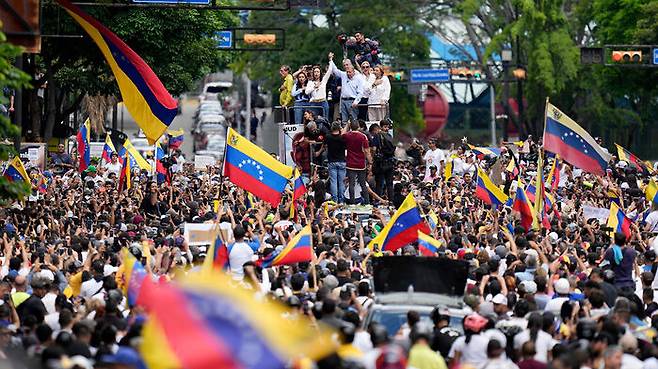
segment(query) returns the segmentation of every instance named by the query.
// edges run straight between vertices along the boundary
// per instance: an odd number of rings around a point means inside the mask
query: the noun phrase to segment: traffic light
[[[243,40],[245,44],[250,45],[276,45],[276,34],[254,34],[248,33],[243,35]]]
[[[395,72],[393,76],[396,81],[400,81],[404,79],[404,72],[400,71],[396,72]]]
[[[611,58],[613,62],[618,63],[642,63],[642,52],[635,50],[625,50],[623,51],[619,50],[617,51],[612,51]]]
[[[385,75],[397,82],[402,81],[405,79],[405,75],[404,71],[394,71],[389,68],[390,67],[385,67],[384,71],[384,75]]]
[[[459,77],[459,79],[481,79],[482,75],[482,71],[476,68],[462,67],[455,67],[450,69],[450,74],[454,77]]]
[[[601,47],[580,47],[580,56],[581,64],[604,64],[604,49]]]

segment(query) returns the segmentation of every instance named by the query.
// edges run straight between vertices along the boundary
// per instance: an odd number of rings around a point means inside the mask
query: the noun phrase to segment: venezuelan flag
[[[169,130],[167,131],[168,139],[168,147],[171,149],[175,150],[179,149],[182,144],[184,141],[184,132],[183,128],[178,130]]]
[[[615,144],[617,149],[618,155],[620,161],[625,161],[630,164],[634,166],[638,171],[646,175],[652,172],[651,171],[644,161],[643,161],[629,151],[624,148],[616,143]]]
[[[543,204],[545,191],[543,175],[543,152],[541,149],[538,154],[537,170],[535,182],[536,191],[534,203],[534,214],[540,214],[542,219],[540,220],[543,222],[545,218],[545,209]],[[535,217],[535,223],[533,223],[533,228],[538,229],[539,225],[538,221]]]
[[[162,135],[173,120],[177,113],[177,104],[152,70],[135,52],[112,32],[103,25],[67,0],[58,0],[59,4],[76,20],[98,46],[109,65],[117,81],[124,104],[139,126],[144,132],[150,144],[154,144]]]
[[[481,158],[485,156],[493,156],[497,157],[501,155],[501,150],[500,148],[490,147],[476,147],[472,145],[469,144],[469,147],[478,158]]]
[[[292,175],[293,169],[275,159],[265,151],[236,132],[232,128],[228,128],[227,141],[223,169],[223,174],[233,183],[274,206],[278,206],[281,200],[282,195]]]
[[[431,231],[432,231],[436,228],[439,223],[439,221],[438,217],[432,208],[428,213],[427,216],[427,222],[429,226]]]
[[[559,156],[556,155],[556,156],[552,162],[550,170],[547,179],[546,183],[550,184],[551,190],[551,191],[555,191],[557,189],[560,179],[560,171],[561,167],[559,161]]]
[[[658,185],[651,179],[645,190],[646,199],[653,203],[658,204]]]
[[[524,190],[520,184],[516,191],[516,196],[512,205],[512,209],[520,213],[521,217],[521,225],[526,231],[530,230],[536,217],[534,213],[533,208]]]
[[[18,155],[11,160],[5,170],[3,175],[8,181],[13,182],[19,182],[23,181],[29,184],[30,180],[29,176],[21,160]]]
[[[300,173],[298,169],[296,168],[294,169],[293,184],[293,202],[301,197],[307,190],[304,184]]]
[[[157,182],[160,183],[166,182],[169,183],[169,177],[167,169],[163,166],[162,159],[164,158],[165,154],[159,142],[156,142],[155,163],[156,166]]]
[[[105,143],[103,148],[102,157],[103,160],[108,163],[111,162],[111,154],[117,152],[114,146],[109,133],[107,133]]]
[[[127,156],[126,156],[123,161],[122,169],[120,173],[118,184],[118,189],[121,193],[125,188],[126,190],[131,188],[131,177],[132,173],[131,172],[132,168],[131,166],[131,162]]]
[[[615,203],[611,203],[610,212],[609,216],[607,220],[607,226],[613,229],[611,236],[616,232],[623,233],[628,240],[631,236],[631,221],[624,213]]]
[[[508,196],[499,188],[493,183],[482,169],[478,167],[477,170],[477,179],[475,195],[489,205],[496,206],[501,205],[507,202]]]
[[[602,149],[590,134],[569,117],[547,101],[544,133],[543,138],[544,149],[549,152],[559,155],[565,161],[587,172],[603,176],[612,156]]]
[[[439,250],[442,246],[441,242],[426,234],[418,230],[418,244],[421,255],[426,256],[436,256]]]
[[[210,273],[191,273],[176,284],[171,283],[154,285],[145,291],[144,306],[150,313],[142,332],[143,341],[140,347],[141,354],[149,369],[194,368],[275,369],[287,367],[291,361],[300,357],[317,360],[335,351],[338,346],[332,340],[333,331],[322,324],[314,328],[310,320],[301,314],[293,319],[284,318],[291,312],[288,308],[273,301],[256,298],[252,291],[236,286],[226,274],[214,271]]]
[[[77,139],[77,148],[79,159],[79,171],[81,172],[87,169],[90,163],[90,129],[90,122],[88,117],[86,121],[81,125],[76,137]]]
[[[274,252],[266,257],[259,260],[259,262],[263,268],[275,266],[292,264],[300,262],[307,262],[312,260],[312,255],[313,251],[312,246],[312,235],[310,225],[307,225],[297,234],[293,238],[280,252]]]
[[[138,166],[139,168],[151,172],[151,166],[136,149],[128,138],[125,139],[122,149],[118,152],[119,158],[125,157],[127,153],[133,167]]]
[[[516,161],[513,156],[512,156],[506,168],[506,172],[510,173],[510,178],[517,178],[520,172],[516,164]]]
[[[47,189],[49,184],[48,179],[42,174],[41,173],[37,186],[37,190],[41,193],[47,193]]]
[[[428,225],[423,220],[412,193],[409,193],[403,202],[400,207],[390,219],[379,234],[369,243],[368,247],[373,251],[375,246],[379,246],[379,251],[394,251],[412,242],[416,241],[418,230],[426,233],[430,232]]]
[[[118,287],[122,289],[128,300],[129,305],[133,306],[139,302],[141,303],[140,296],[143,287],[145,283],[150,283],[150,280],[146,271],[142,264],[129,252],[125,247],[122,251],[123,262],[120,269],[117,273],[117,281]]]
[[[622,207],[621,200],[616,192],[610,189],[607,191],[607,195],[611,202],[613,202],[617,204],[620,208]]]
[[[210,247],[208,251],[205,259],[202,266],[202,271],[208,272],[214,269],[219,270],[229,270],[229,254],[228,249],[226,245],[221,239],[221,234],[218,228],[216,236],[214,243]]]

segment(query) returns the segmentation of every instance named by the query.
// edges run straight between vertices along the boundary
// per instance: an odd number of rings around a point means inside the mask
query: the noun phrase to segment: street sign
[[[410,75],[410,83],[426,83],[447,82],[450,80],[450,76],[449,69],[412,69]]]
[[[216,34],[216,38],[218,42],[218,48],[225,49],[230,49],[233,45],[233,39],[232,35],[233,35],[232,31],[218,31]]]
[[[658,48],[654,48],[653,51],[653,63],[654,65],[658,65]]]
[[[136,3],[159,4],[181,4],[202,5],[208,5],[210,4],[210,0],[132,0],[132,2]]]

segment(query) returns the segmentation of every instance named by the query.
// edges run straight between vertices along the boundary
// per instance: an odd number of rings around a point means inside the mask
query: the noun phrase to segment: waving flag
[[[454,174],[454,166],[453,161],[456,157],[454,154],[450,156],[449,160],[446,161],[444,169],[444,181],[447,182]]]
[[[97,45],[108,63],[117,82],[124,104],[138,125],[144,132],[150,144],[154,144],[162,135],[173,120],[177,113],[177,104],[152,70],[141,58],[110,30],[67,0],[58,0],[59,4],[77,21]]]
[[[111,157],[112,153],[116,153],[117,152],[111,139],[111,137],[109,133],[107,133],[105,143],[103,149],[102,155],[102,159],[107,163],[111,162]]]
[[[436,228],[439,223],[438,217],[432,208],[428,213],[427,216],[427,221],[431,231],[432,231]]]
[[[128,138],[126,138],[121,149],[118,154],[120,159],[128,154],[128,158],[130,159],[132,167],[140,167],[138,168],[151,172],[151,166],[136,149]]]
[[[436,256],[440,248],[443,246],[441,242],[426,234],[418,230],[418,244],[421,255],[426,256]]]
[[[631,238],[631,221],[617,205],[617,204],[611,202],[610,212],[609,216],[607,220],[607,226],[613,229],[611,236],[612,237],[615,232],[623,233],[626,236],[627,240]]]
[[[430,233],[429,228],[422,218],[413,194],[409,193],[403,202],[400,207],[390,219],[379,234],[369,243],[368,248],[373,249],[377,245],[380,251],[394,251],[416,240],[418,236],[417,232]]]
[[[167,170],[163,165],[162,160],[165,156],[164,151],[161,146],[159,142],[156,142],[155,163],[156,167],[157,181],[159,183],[170,182],[169,174]]]
[[[651,179],[645,190],[646,199],[655,204],[658,204],[658,185]]]
[[[469,144],[469,147],[478,158],[481,158],[485,156],[493,156],[497,157],[501,155],[501,150],[500,148],[490,147],[476,147],[472,145]]]
[[[304,184],[300,173],[298,169],[296,167],[294,171],[293,182],[293,201],[295,201],[301,197],[307,190]]]
[[[517,165],[516,164],[516,159],[515,161],[514,156],[513,154],[506,168],[506,172],[510,174],[509,178],[513,179],[517,178],[520,172]]]
[[[616,143],[615,144],[617,149],[618,155],[620,161],[625,161],[630,164],[634,166],[640,173],[647,175],[652,172],[652,171],[647,164],[629,151],[624,148]]]
[[[122,168],[119,176],[118,187],[118,191],[120,192],[131,188],[131,175],[132,175],[131,171],[132,169],[131,164],[131,160],[126,156],[123,161]]]
[[[561,167],[559,163],[559,156],[558,158],[557,154],[552,162],[551,166],[546,182],[550,185],[551,191],[555,191],[557,189],[560,179],[560,171]]]
[[[603,176],[612,156],[603,150],[596,142],[593,137],[574,121],[554,106],[547,102],[547,111],[546,122],[543,137],[544,149],[555,154],[560,156],[563,160],[587,172]]]
[[[184,132],[183,128],[178,130],[169,130],[167,131],[168,137],[168,146],[170,149],[175,150],[179,149],[182,144],[184,141]]]
[[[300,262],[308,262],[312,260],[312,255],[313,251],[312,244],[312,235],[310,225],[307,225],[297,234],[293,238],[280,252],[273,252],[264,258],[259,260],[259,262],[263,268],[275,266],[292,264]]]
[[[476,196],[482,200],[486,203],[495,207],[496,206],[501,205],[507,202],[508,196],[498,187],[491,181],[487,175],[482,169],[478,167],[477,170]]]
[[[229,253],[228,249],[226,245],[221,239],[221,233],[217,229],[217,234],[214,242],[208,250],[202,266],[202,271],[207,272],[213,270],[228,270],[230,265],[229,262]]]
[[[533,211],[533,208],[522,186],[518,185],[516,192],[516,196],[512,205],[512,209],[520,213],[521,217],[521,225],[526,231],[530,230],[534,222],[536,217]]]
[[[218,272],[206,273],[190,273],[178,283],[159,284],[145,290],[144,305],[149,314],[142,332],[141,354],[148,368],[176,368],[277,369],[286,367],[295,359],[302,357],[317,360],[333,352],[336,347],[332,340],[333,331],[321,323],[314,327],[309,319],[300,314],[292,319],[284,317],[290,313],[289,309],[268,299],[258,299],[252,291],[236,286],[226,274]]]
[[[11,160],[5,170],[3,175],[8,181],[13,182],[19,182],[24,181],[22,182],[30,183],[30,179],[21,160],[18,155]]]
[[[233,183],[274,206],[278,206],[281,200],[282,194],[292,175],[293,169],[275,159],[262,149],[237,133],[233,128],[228,128],[227,141],[224,160],[223,173]]]
[[[81,125],[76,137],[77,139],[77,148],[79,159],[79,171],[81,172],[87,169],[90,163],[90,129],[90,122],[88,117],[86,121]]]
[[[123,248],[122,253],[123,261],[120,269],[117,273],[117,284],[120,289],[122,289],[128,300],[129,305],[133,306],[138,303],[142,289],[145,283],[150,283],[147,272],[139,261],[129,252],[127,248]]]

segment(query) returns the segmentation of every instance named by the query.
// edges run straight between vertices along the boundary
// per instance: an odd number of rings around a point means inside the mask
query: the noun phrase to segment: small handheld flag
[[[210,247],[205,258],[202,267],[203,272],[207,272],[214,269],[219,270],[228,270],[230,265],[229,262],[229,254],[228,249],[226,245],[221,239],[221,233],[218,228],[216,236],[214,243]]]
[[[280,252],[274,252],[259,261],[264,269],[265,268],[282,265],[292,264],[300,262],[304,262],[311,261],[313,252],[312,245],[312,235],[310,225],[307,225],[297,234],[293,238]]]
[[[118,188],[119,192],[131,188],[131,174],[132,176],[131,170],[132,170],[131,166],[131,162],[127,156],[123,159],[122,169],[119,178],[118,184]]]
[[[442,246],[441,242],[426,234],[418,230],[418,240],[419,252],[424,256],[436,256],[439,250]]]
[[[183,128],[178,130],[169,130],[167,131],[168,139],[168,147],[173,150],[176,150],[180,148],[184,141],[184,132]]]
[[[17,155],[10,161],[4,172],[3,176],[11,182],[19,182],[24,181],[22,182],[30,183],[30,179],[21,160],[19,156]]]
[[[476,190],[475,192],[476,196],[488,204],[494,206],[502,205],[508,201],[508,196],[499,188],[493,183],[482,169],[478,167],[477,170],[477,177]]]
[[[640,159],[635,155],[621,146],[615,143],[617,149],[619,160],[624,161],[632,165],[640,172],[646,175],[652,172],[645,162]]]
[[[413,194],[409,193],[403,202],[400,207],[390,219],[379,234],[369,243],[368,247],[373,250],[375,245],[379,246],[379,251],[394,251],[416,240],[418,236],[416,232],[430,233],[429,227],[422,218]]]
[[[645,194],[647,199],[648,200],[654,204],[658,204],[658,185],[651,179],[645,190]]]
[[[529,201],[523,188],[520,184],[516,191],[516,196],[513,203],[512,209],[520,213],[521,217],[521,225],[526,231],[530,230],[533,224],[535,217],[532,206]]]
[[[611,202],[610,213],[607,222],[607,226],[613,229],[611,236],[612,237],[615,232],[623,233],[628,240],[631,236],[631,221],[617,205],[617,204]]]
[[[88,117],[82,125],[81,125],[76,137],[77,141],[77,148],[79,159],[79,171],[82,172],[87,169],[90,163],[90,129],[90,122]]]

